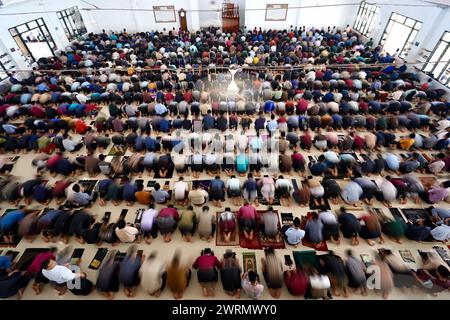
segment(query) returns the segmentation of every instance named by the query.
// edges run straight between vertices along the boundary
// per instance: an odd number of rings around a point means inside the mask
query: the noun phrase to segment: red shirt
[[[196,269],[210,269],[214,267],[218,268],[216,269],[221,269],[222,265],[220,261],[214,256],[209,254],[205,254],[198,257],[193,264],[192,267]]]
[[[359,109],[363,111],[368,111],[369,107],[368,103],[364,101],[361,101],[359,104]]]
[[[61,197],[65,195],[65,190],[71,183],[70,181],[66,180],[61,180],[56,182],[53,188],[52,195],[57,197]]]
[[[165,95],[165,101],[168,102],[173,100],[174,99],[174,95],[170,92],[167,92]]]
[[[88,103],[87,105],[86,103],[85,109],[85,113],[89,113],[88,112],[96,110],[97,108],[96,104],[92,103]]]
[[[84,134],[86,131],[88,127],[84,122],[83,120],[79,119],[75,122],[75,129],[78,134]]]
[[[305,162],[305,161],[303,157],[300,153],[295,153],[297,154],[292,154],[291,156],[293,163],[304,164]]]
[[[57,163],[62,157],[59,155],[57,154],[52,156],[47,160],[47,164],[46,165],[48,169],[55,167]]]
[[[243,218],[244,219],[256,219],[256,209],[251,205],[246,205],[242,207],[238,210],[237,217],[239,219]]]
[[[35,274],[42,270],[42,263],[45,261],[50,259],[55,260],[55,255],[49,251],[47,252],[45,252],[41,253],[36,256],[27,270],[28,273],[36,275]]]
[[[306,111],[308,107],[308,103],[305,99],[301,98],[303,99],[300,99],[297,106],[297,110],[302,113]]]
[[[363,138],[360,137],[360,136],[356,136],[354,137],[354,141],[353,145],[355,149],[360,149],[364,148],[364,142]]]
[[[191,92],[188,92],[184,93],[183,97],[185,101],[189,103],[192,102],[192,94]]]
[[[299,271],[295,271],[291,272],[285,272],[284,274],[285,282],[289,292],[293,295],[296,296],[303,296],[305,293],[307,289],[308,285],[308,279],[304,273]]]
[[[31,114],[36,117],[39,118],[43,118],[45,117],[45,113],[42,107],[38,106],[33,106],[30,110]]]
[[[311,135],[307,134],[305,134],[301,136],[300,139],[303,144],[307,146],[311,146],[312,144],[312,140]]]
[[[402,179],[396,178],[388,180],[398,189],[402,189],[407,188],[407,185]]]
[[[167,207],[160,210],[159,215],[161,217],[172,217],[176,220],[178,221],[179,219],[179,215],[178,211],[174,208]]]

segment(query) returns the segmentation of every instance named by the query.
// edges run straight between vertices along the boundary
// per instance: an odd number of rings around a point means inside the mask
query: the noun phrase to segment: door
[[[411,30],[412,29],[407,26],[397,23],[394,22],[394,25],[389,34],[383,47],[385,51],[392,55],[396,53],[399,54],[407,40],[409,36]]]
[[[188,31],[187,26],[186,11],[184,9],[180,9],[178,13],[179,13],[180,27],[182,31]]]

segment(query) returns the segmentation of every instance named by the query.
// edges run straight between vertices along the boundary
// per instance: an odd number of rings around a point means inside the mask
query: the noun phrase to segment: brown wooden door
[[[187,31],[187,26],[186,11],[184,9],[180,9],[178,12],[179,16],[181,30],[183,31]]]

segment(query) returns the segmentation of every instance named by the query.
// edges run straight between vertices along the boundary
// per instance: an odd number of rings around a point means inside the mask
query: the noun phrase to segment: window
[[[381,39],[380,43],[385,51],[392,55],[395,55],[401,58],[405,58],[406,57],[411,46],[420,29],[421,29],[422,23],[414,19],[393,12],[391,15],[388,23]]]
[[[172,23],[176,22],[175,7],[173,6],[153,6],[154,17],[156,23]]]
[[[374,23],[374,17],[379,13],[380,9],[378,6],[369,4],[364,1],[362,1],[360,5],[354,25],[354,29],[359,32],[364,36],[368,36],[372,30]]]
[[[39,18],[11,28],[10,27],[9,31],[22,53],[27,62],[31,64],[33,62],[45,57],[54,56],[54,52],[57,48],[55,43],[43,19]]]
[[[443,33],[441,38],[435,47],[433,51],[424,65],[422,71],[430,75],[438,81],[445,85],[445,86],[450,87],[450,30]]]
[[[66,9],[57,12],[57,16],[62,24],[64,31],[69,40],[73,40],[87,32],[85,25],[80,12],[77,6]]]
[[[266,9],[265,20],[268,21],[286,21],[287,18],[288,4],[266,4]]]
[[[5,79],[8,77],[7,72],[7,71],[15,68],[14,62],[9,54],[5,52],[6,53],[4,53],[0,51],[0,81]]]

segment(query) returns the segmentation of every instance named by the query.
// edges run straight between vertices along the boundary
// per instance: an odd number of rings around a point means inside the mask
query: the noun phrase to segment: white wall
[[[88,24],[87,29],[91,32],[101,32],[102,28],[108,31],[118,31],[124,28],[131,32],[142,31],[162,30],[164,28],[169,31],[173,28],[178,29],[180,25],[178,10],[183,9],[187,10],[196,9],[195,3],[199,0],[160,0],[156,1],[140,0],[91,0],[89,2],[101,8],[115,9],[113,10],[92,10],[88,12],[82,11],[83,17],[90,15],[91,19],[87,19]],[[136,9],[151,10],[154,5],[160,6],[169,5],[173,5],[175,9],[176,22],[172,23],[156,23],[153,11],[136,11]],[[198,29],[198,25],[192,21],[192,15],[189,11],[187,14],[187,24],[189,29],[193,28]],[[81,8],[93,8],[82,2]],[[92,23],[92,18],[96,22]]]
[[[198,0],[199,10],[216,10],[214,11],[201,11],[198,13],[199,17],[199,24],[200,28],[213,26],[214,27],[221,27],[222,25],[221,17],[222,1],[220,0]]]
[[[348,25],[353,25],[359,5],[354,5],[359,1],[349,0],[325,0],[321,1],[301,0],[301,6],[309,6],[312,8],[303,8],[299,9],[298,25],[309,27],[313,26],[318,28],[332,26],[340,27],[342,28]],[[324,6],[326,5],[331,5],[334,3],[340,4],[340,6]],[[323,6],[324,7],[311,7],[317,5]]]
[[[343,27],[354,22],[358,7],[355,0],[339,0],[335,1],[329,0],[321,1],[299,0],[246,0],[245,26],[249,29],[257,28],[268,29],[288,29],[291,25],[294,26],[318,27],[317,28],[330,26]],[[265,21],[265,12],[266,4],[288,4],[291,9],[288,9],[286,21]],[[344,6],[336,6],[332,4],[349,4]],[[247,9],[260,9],[254,11]],[[294,9],[294,7],[302,7],[298,9]],[[323,7],[314,7],[319,5]]]
[[[287,4],[291,7],[295,7],[300,5],[301,0],[257,0],[259,1],[251,0],[247,0],[245,6],[246,11],[245,14],[245,25],[248,30],[261,27],[263,30],[274,29],[288,29],[291,25],[296,26],[298,22],[299,10],[295,9],[288,9],[286,21],[265,21],[265,17],[266,13],[265,9],[267,4]],[[250,9],[260,9],[253,11]]]

